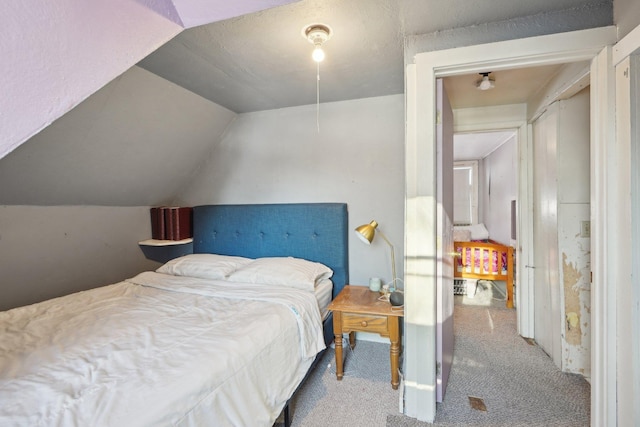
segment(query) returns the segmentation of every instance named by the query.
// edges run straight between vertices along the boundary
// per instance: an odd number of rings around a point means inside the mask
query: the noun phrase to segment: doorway
[[[433,89],[436,77],[469,73],[480,67],[493,70],[567,62],[591,61],[591,85],[594,89],[590,104],[598,106],[592,110],[592,146],[597,148],[607,146],[606,129],[614,125],[609,120],[610,111],[605,111],[600,105],[611,106],[613,97],[612,88],[607,77],[612,65],[606,61],[611,49],[605,47],[615,42],[615,28],[602,28],[491,44],[415,55],[415,63],[407,66],[407,143],[406,154],[407,192],[405,233],[407,237],[405,250],[406,278],[405,291],[413,296],[405,307],[406,335],[416,339],[408,340],[405,347],[406,373],[406,414],[421,420],[432,421],[435,416],[435,394],[430,385],[435,383],[435,354],[428,347],[429,342],[435,342],[435,309],[433,263],[438,237],[434,228],[436,207],[435,196],[437,177],[432,175],[436,159],[434,145],[436,111]],[[592,378],[594,389],[592,401],[592,418],[598,420],[615,410],[611,399],[598,399],[608,392],[615,396],[615,366],[607,363],[609,352],[615,341],[615,313],[599,305],[607,303],[605,294],[603,301],[596,300],[594,323],[599,324],[595,336],[604,344],[594,350],[593,367],[597,373]],[[606,161],[602,158],[595,161],[596,165],[592,167],[592,186],[606,180]],[[604,193],[597,190],[594,196],[594,218],[606,218],[606,205],[597,203],[603,201]],[[594,264],[594,284],[603,283],[607,257],[603,257]],[[600,227],[606,228],[606,224],[597,221],[591,225],[594,232]],[[522,280],[521,292],[531,292],[526,280]],[[604,248],[604,244],[599,240],[594,250],[600,253]],[[521,235],[530,236],[531,231],[521,229]],[[417,167],[417,159],[419,160],[428,167]],[[434,120],[417,120],[431,116]],[[416,361],[419,357],[422,362],[418,368]],[[527,136],[527,150],[531,148]]]
[[[532,119],[533,152],[524,150],[517,156],[511,136],[515,133],[490,131],[458,133],[455,139],[454,160],[473,161],[480,163],[480,215],[472,222],[487,230],[488,239],[517,248],[516,264],[521,272],[534,273],[533,298],[516,290],[519,309],[530,310],[535,314],[527,330],[520,326],[522,336],[535,339],[561,370],[590,377],[590,305],[589,170],[589,65],[587,61],[491,73],[494,85],[492,98],[485,98],[486,92],[475,91],[475,102],[465,89],[460,100],[453,98],[452,104],[462,104],[463,108],[456,110],[457,127],[470,128],[468,117],[487,117],[493,111],[501,111],[499,106],[477,107],[471,106],[508,100],[521,101],[506,110],[513,111],[534,107],[538,115]],[[511,199],[522,209],[527,207],[519,200],[527,198],[528,187],[532,189],[532,224],[534,238],[511,241]],[[454,95],[459,87],[472,87],[471,75],[444,78],[445,84]],[[516,77],[526,77],[537,75],[542,81],[531,80],[529,88],[523,82],[517,96],[507,93]],[[532,177],[519,176],[516,165],[519,156],[522,160],[522,170],[532,169]],[[522,253],[535,253],[534,259],[523,258]],[[506,121],[506,116],[486,121]],[[530,120],[526,114],[521,114],[520,121]],[[522,181],[518,193],[516,181]],[[464,301],[476,303],[468,296]],[[465,221],[468,216],[454,219]],[[457,188],[453,194],[463,193]]]
[[[516,248],[516,220],[515,209],[517,197],[517,130],[511,129],[479,132],[468,132],[454,134],[453,142],[454,146],[454,234],[456,242],[481,241]],[[503,307],[513,305],[513,299],[509,297],[509,291],[506,281],[494,278],[490,280],[459,280],[456,289],[456,302],[461,304]],[[506,262],[506,254],[502,262]]]

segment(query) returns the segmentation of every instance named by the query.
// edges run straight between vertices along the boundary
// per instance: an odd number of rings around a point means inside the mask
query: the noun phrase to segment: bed
[[[0,313],[0,425],[25,426],[158,426],[163,425],[272,426],[332,338],[332,315],[323,316],[320,300],[326,305],[348,281],[347,214],[346,204],[312,204],[199,206],[194,208],[194,254],[168,262],[154,272],[144,272],[123,282]],[[317,297],[321,286],[324,297]]]
[[[454,247],[457,254],[454,271],[454,279],[463,280],[468,279],[494,281],[506,281],[506,308],[514,308],[514,256],[513,247],[501,244],[489,239],[489,233],[482,223],[469,226],[454,226]]]

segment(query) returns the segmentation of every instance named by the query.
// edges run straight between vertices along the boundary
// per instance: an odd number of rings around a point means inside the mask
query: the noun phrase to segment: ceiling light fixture
[[[332,34],[332,31],[330,27],[324,24],[315,23],[302,28],[302,36],[315,46],[312,55],[312,59],[317,63],[316,96],[317,111],[316,115],[318,134],[319,132],[319,107],[320,91],[319,87],[320,77],[320,62],[324,60],[325,54],[322,48],[323,43],[330,39]]]
[[[476,82],[476,88],[480,90],[487,90],[491,89],[495,87],[495,79],[489,77],[490,72],[485,72],[483,73],[479,73],[482,77],[481,79]]]
[[[330,27],[324,24],[312,24],[303,28],[302,33],[303,37],[307,39],[310,43],[314,45],[314,50],[312,54],[312,59],[316,62],[320,62],[324,60],[325,54],[322,48],[322,44],[330,39],[332,34]]]

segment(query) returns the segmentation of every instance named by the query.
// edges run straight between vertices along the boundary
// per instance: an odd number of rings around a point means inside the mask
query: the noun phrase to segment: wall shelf
[[[193,253],[193,238],[186,239],[174,241],[175,240],[165,240],[149,239],[138,242],[141,249],[146,258],[157,262],[164,263],[172,259],[189,254]]]
[[[138,242],[139,245],[144,246],[168,246],[188,244],[193,242],[193,238],[189,238],[181,240],[167,240],[149,239]]]

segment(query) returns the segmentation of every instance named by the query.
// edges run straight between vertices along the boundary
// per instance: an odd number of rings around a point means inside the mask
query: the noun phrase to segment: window
[[[476,224],[478,220],[478,161],[466,161],[464,162],[454,162],[454,225]]]

